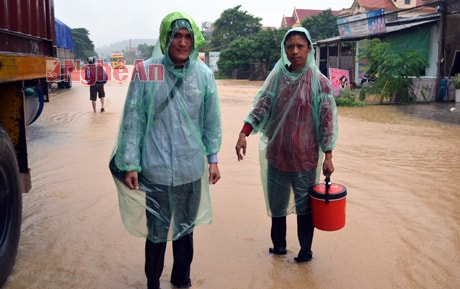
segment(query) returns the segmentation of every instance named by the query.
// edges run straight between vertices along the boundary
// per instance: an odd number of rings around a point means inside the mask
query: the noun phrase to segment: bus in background
[[[123,53],[112,53],[111,56],[111,67],[115,69],[119,68],[123,68],[125,64],[125,61]]]

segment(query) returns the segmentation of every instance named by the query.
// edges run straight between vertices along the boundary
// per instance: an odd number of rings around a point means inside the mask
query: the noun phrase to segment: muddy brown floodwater
[[[331,180],[347,186],[346,226],[335,232],[316,231],[313,246],[314,260],[305,264],[296,264],[293,260],[299,248],[296,236],[295,216],[288,216],[288,255],[280,257],[268,254],[270,220],[266,213],[259,173],[256,136],[249,136],[247,158],[237,163],[234,147],[244,117],[261,82],[218,80],[221,102],[224,136],[220,159],[221,181],[211,188],[214,217],[213,224],[195,228],[195,256],[191,273],[193,288],[212,289],[249,289],[418,288],[460,288],[460,125],[427,120],[394,106],[383,105],[360,108],[339,108],[339,137],[333,160],[336,168]],[[23,197],[23,223],[18,255],[14,269],[3,289],[106,289],[145,288],[144,263],[144,240],[129,235],[123,227],[118,210],[117,196],[114,184],[107,168],[108,161],[116,136],[128,83],[109,82],[107,87],[106,113],[92,113],[87,87],[74,82],[74,88],[53,94],[41,117],[28,128],[29,158],[34,188]],[[172,262],[171,249],[169,244],[161,284],[163,289],[172,288],[169,281]],[[443,113],[458,113],[455,109],[455,103],[445,104]]]

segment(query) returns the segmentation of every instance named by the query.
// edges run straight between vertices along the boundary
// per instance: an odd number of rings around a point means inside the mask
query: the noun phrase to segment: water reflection
[[[399,111],[403,112],[413,117],[454,124],[460,125],[460,103],[450,102],[439,102],[435,103],[428,103],[408,105],[402,105],[397,107]]]
[[[460,125],[460,103],[450,102],[438,102],[436,103],[425,103],[401,105],[369,105],[362,109],[358,109],[347,107],[340,107],[339,109],[346,115],[357,117],[366,121],[392,123],[396,124],[404,122],[413,123],[417,123],[417,120],[426,120],[457,125]]]

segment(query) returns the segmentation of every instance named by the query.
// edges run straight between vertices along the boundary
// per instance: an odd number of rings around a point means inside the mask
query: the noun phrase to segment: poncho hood
[[[287,73],[287,67],[291,64],[287,57],[284,44],[289,34],[293,32],[299,32],[305,34],[306,37],[311,46],[311,50],[309,54],[308,55],[306,63],[304,69],[301,71],[293,74],[301,75],[302,74],[309,68],[314,67],[316,66],[315,61],[315,52],[314,48],[312,44],[313,43],[309,32],[306,28],[302,27],[296,27],[291,29],[286,32],[281,43],[281,58],[280,60],[282,67],[284,73]],[[289,73],[287,74],[291,74],[293,73]]]
[[[200,30],[193,19],[188,15],[184,13],[180,12],[173,12],[164,17],[161,23],[160,28],[160,34],[159,38],[160,46],[162,53],[165,54],[166,48],[170,43],[167,43],[169,34],[173,29],[172,24],[175,20],[184,19],[188,21],[193,31],[193,41],[194,45],[193,49],[195,50],[205,43],[205,39]]]

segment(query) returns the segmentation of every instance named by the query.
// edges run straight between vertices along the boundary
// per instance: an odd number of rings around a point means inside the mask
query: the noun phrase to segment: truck
[[[124,68],[125,62],[124,54],[121,52],[111,53],[111,67],[115,69],[120,69]]]
[[[57,84],[58,88],[63,89],[68,89],[72,87],[72,81],[71,74],[74,69],[74,44],[72,35],[71,28],[63,22],[56,18],[55,19],[55,28],[56,50],[56,56],[59,60],[60,68],[61,70],[58,77],[53,81],[48,80],[49,84],[53,83],[53,82]]]
[[[49,81],[61,81],[61,61],[58,57],[58,46],[53,0],[0,0],[0,56],[0,288],[4,283],[12,270],[16,258],[20,236],[22,217],[22,194],[28,192],[32,188],[27,148],[26,127],[38,118],[45,102],[49,102]],[[64,70],[64,75],[68,74],[69,70]]]

